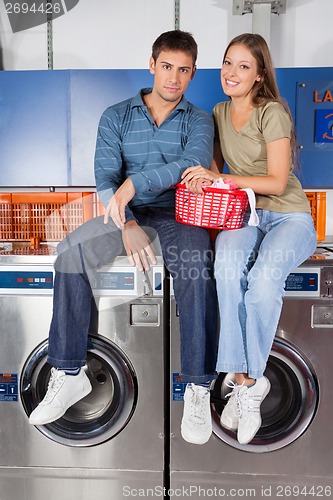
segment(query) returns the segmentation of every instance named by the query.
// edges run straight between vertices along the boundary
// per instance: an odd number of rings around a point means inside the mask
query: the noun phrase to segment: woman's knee
[[[265,268],[258,269],[254,266],[249,273],[248,278],[248,297],[252,297],[255,302],[260,303],[262,308],[268,307],[272,302],[281,301],[284,294],[284,287],[286,278],[281,269],[277,268],[263,267]]]
[[[218,249],[215,256],[214,269],[216,280],[223,282],[227,282],[230,286],[235,281],[243,280],[247,275],[249,270],[255,262],[256,254],[254,250],[245,251],[241,248],[234,248],[230,246],[226,246]]]

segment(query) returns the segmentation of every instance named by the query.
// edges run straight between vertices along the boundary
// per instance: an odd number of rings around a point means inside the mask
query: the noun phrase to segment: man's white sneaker
[[[183,416],[181,426],[181,434],[184,440],[190,443],[197,444],[203,444],[208,441],[212,433],[212,428],[210,402],[210,392],[208,388],[191,383],[187,384],[184,396],[184,405]]]
[[[46,394],[44,398],[31,414],[29,418],[29,423],[33,425],[44,425],[52,422],[58,419],[64,415],[67,409],[83,398],[91,392],[92,388],[91,384],[83,368],[82,367],[78,375],[68,375],[60,369],[52,368],[49,382]]]
[[[236,431],[238,428],[240,410],[238,402],[238,394],[240,390],[245,386],[241,385],[237,385],[231,380],[226,382],[227,387],[231,388],[233,390],[224,397],[229,398],[229,400],[223,410],[220,418],[220,422],[223,427],[230,430]]]
[[[239,406],[239,417],[237,437],[240,444],[246,444],[250,442],[258,431],[261,425],[260,405],[269,392],[270,390],[270,382],[265,376],[257,379],[254,385],[250,387],[245,386],[240,389],[237,396],[237,403]]]

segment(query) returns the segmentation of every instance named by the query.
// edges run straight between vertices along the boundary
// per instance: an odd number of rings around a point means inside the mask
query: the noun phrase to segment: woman
[[[285,281],[290,272],[312,254],[316,246],[316,235],[308,201],[297,178],[292,172],[295,155],[295,138],[290,111],[280,97],[270,53],[265,40],[258,34],[243,34],[233,39],[226,49],[221,72],[221,80],[223,91],[231,100],[216,105],[213,111],[217,132],[214,162],[209,172],[201,167],[190,167],[183,173],[183,181],[191,191],[201,193],[203,187],[221,176],[224,160],[227,164],[230,173],[222,178],[232,178],[240,188],[252,188],[256,195],[256,203],[259,222],[257,227],[248,225],[249,213],[241,229],[220,232],[216,241],[215,275],[217,283],[221,326],[217,364],[217,372],[233,372],[235,380],[228,402],[221,415],[221,426],[237,431],[237,439],[242,445],[251,442],[261,425],[260,405],[270,390],[270,383],[264,373],[281,312]]]

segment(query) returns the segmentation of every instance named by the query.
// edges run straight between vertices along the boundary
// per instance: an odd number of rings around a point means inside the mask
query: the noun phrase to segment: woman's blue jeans
[[[181,374],[183,382],[201,383],[212,380],[215,375],[217,344],[217,318],[218,314],[216,288],[213,274],[214,258],[209,236],[205,229],[183,225],[175,221],[174,209],[156,209],[148,208],[134,213],[140,225],[149,234],[151,241],[158,236],[165,264],[173,278],[174,291],[179,311],[181,346]],[[123,246],[121,233],[110,220],[108,224],[103,224],[103,216],[89,221],[67,236],[58,246],[58,255],[55,265],[54,304],[49,336],[48,363],[61,368],[69,368],[82,366],[86,363],[87,345],[93,295],[88,276],[93,270],[110,263],[119,255],[126,255]]]
[[[314,252],[317,240],[311,215],[307,213],[279,213],[258,209],[259,225],[256,227],[245,224],[241,229],[221,232],[216,241],[215,275],[217,287],[220,315],[220,332],[217,365],[217,372],[247,373],[251,378],[259,378],[263,375],[279,321],[284,293],[285,282],[288,275]]]

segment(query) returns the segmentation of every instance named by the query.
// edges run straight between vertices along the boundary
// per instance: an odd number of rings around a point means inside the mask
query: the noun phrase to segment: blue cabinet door
[[[0,76],[0,186],[65,186],[69,184],[69,173],[68,94],[68,71],[1,71]]]

